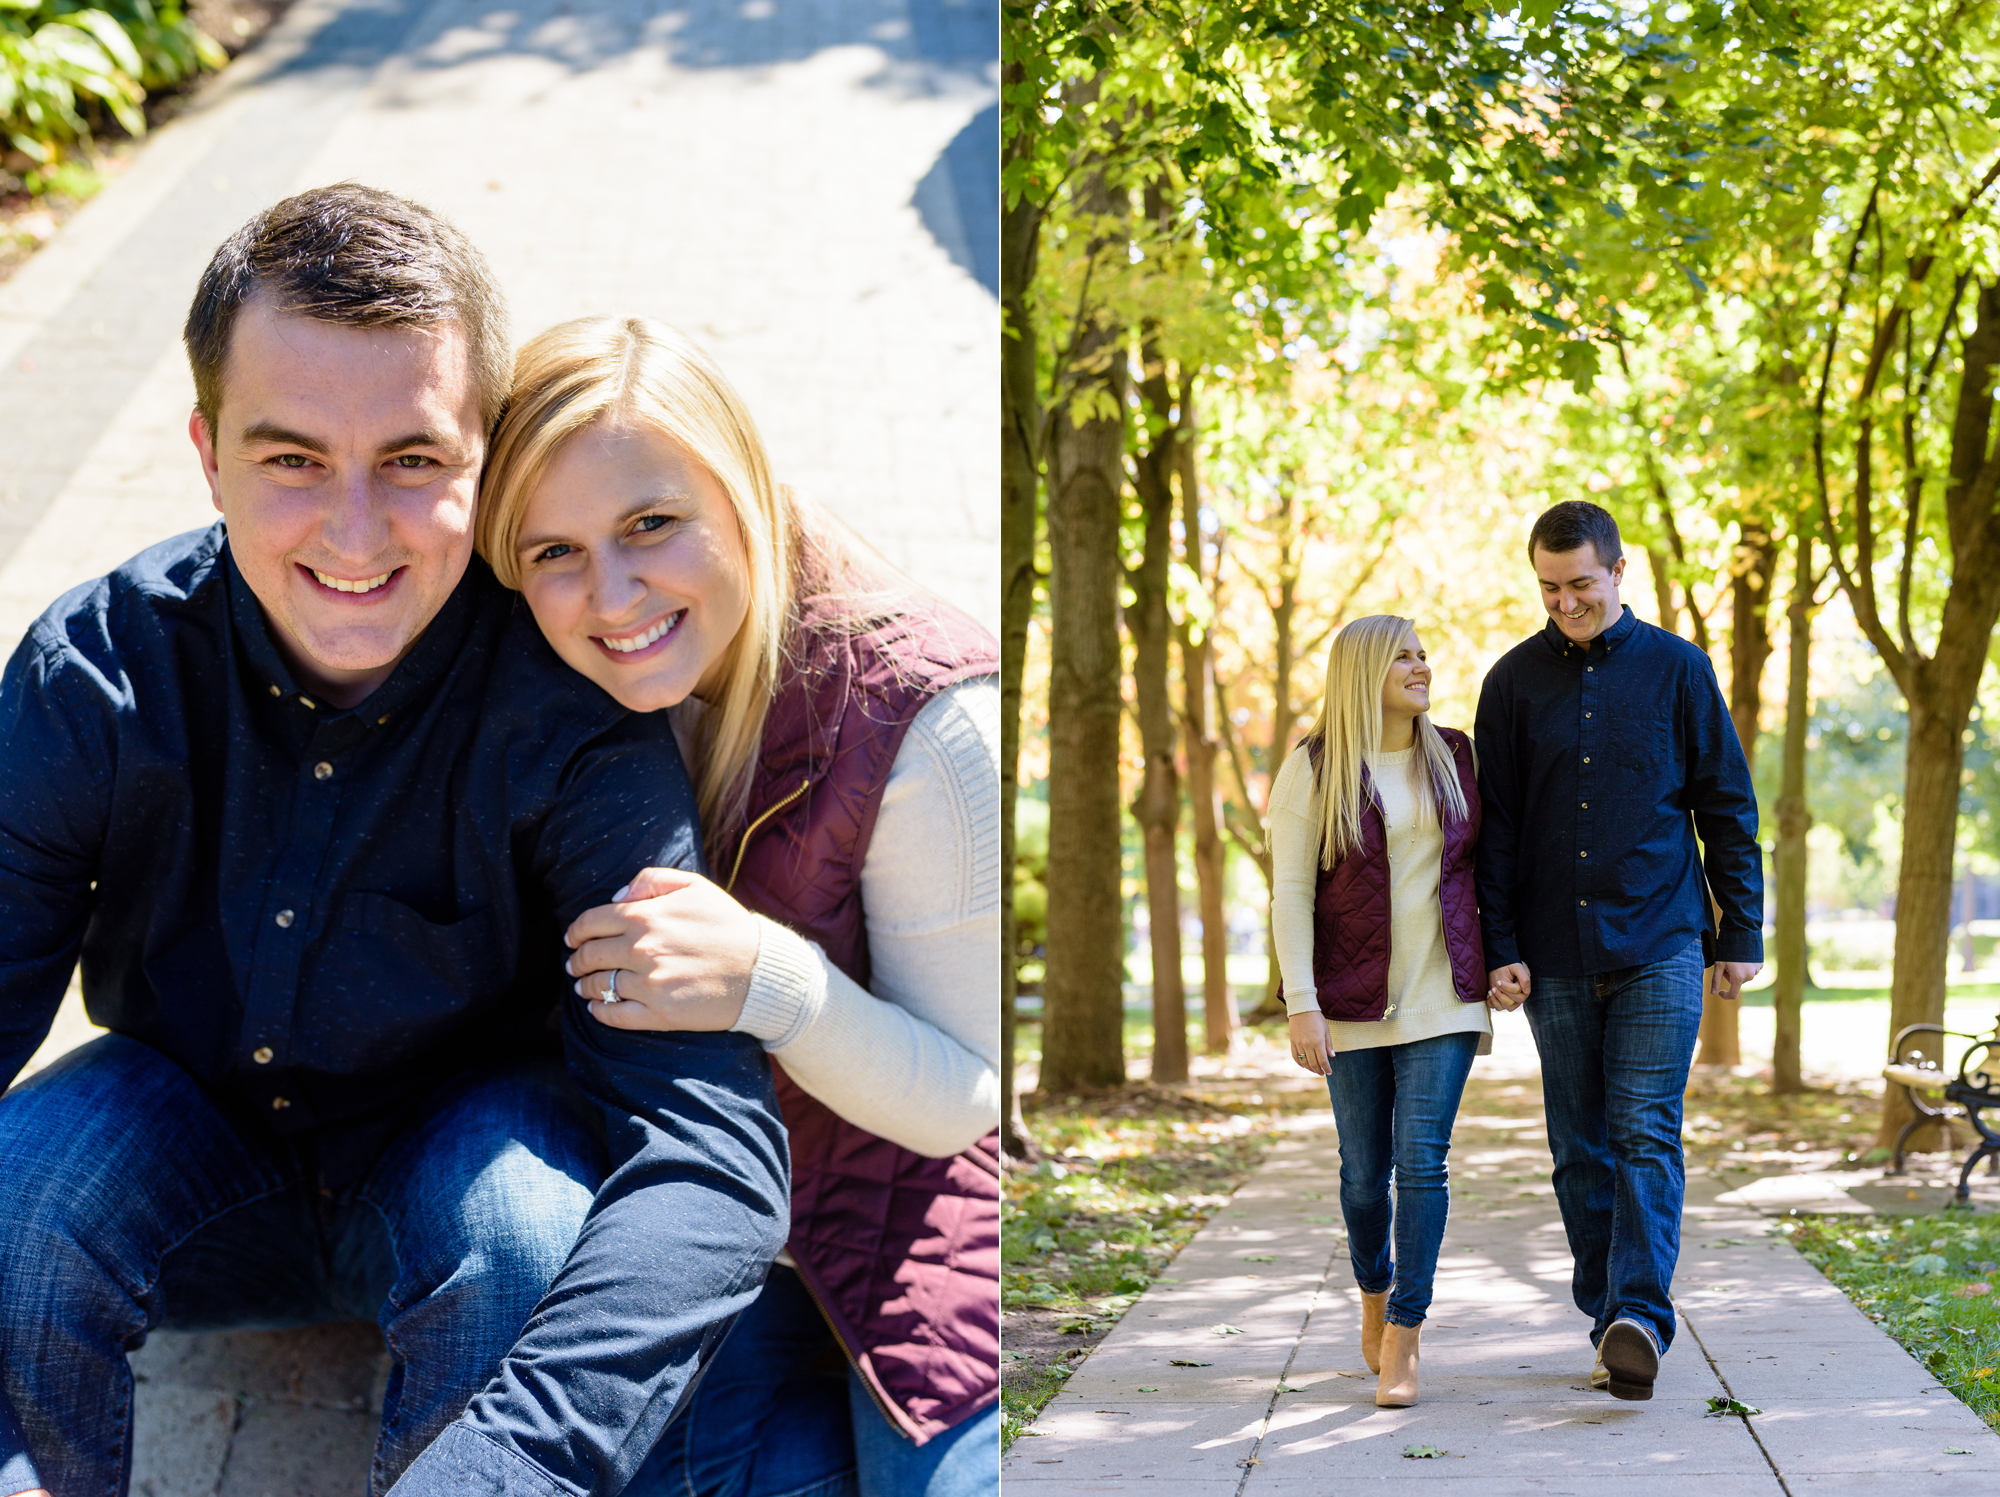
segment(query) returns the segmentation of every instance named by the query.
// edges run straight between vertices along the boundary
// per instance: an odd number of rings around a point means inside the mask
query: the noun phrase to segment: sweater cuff
[[[823,957],[815,946],[780,923],[759,915],[760,947],[742,1012],[732,1029],[755,1037],[767,1051],[778,1051],[794,1042],[818,1016],[826,1004],[827,986]]]
[[[1287,991],[1283,996],[1288,1017],[1293,1015],[1320,1011],[1316,992],[1311,990],[1300,992]]]

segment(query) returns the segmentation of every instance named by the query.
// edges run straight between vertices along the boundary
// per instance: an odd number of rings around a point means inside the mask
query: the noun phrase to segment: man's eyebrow
[[[664,504],[689,497],[688,490],[671,490],[631,505],[619,515],[613,525],[622,526]],[[557,535],[543,535],[539,536],[521,535],[516,542],[516,550],[526,550],[557,542],[567,543],[564,537]]]
[[[393,440],[382,445],[377,454],[381,456],[387,456],[418,447],[435,447],[452,450],[456,447],[451,439],[434,429],[427,428]]]
[[[270,421],[260,421],[247,426],[242,435],[243,442],[295,446],[325,456],[329,450],[326,444],[316,438],[280,426]]]

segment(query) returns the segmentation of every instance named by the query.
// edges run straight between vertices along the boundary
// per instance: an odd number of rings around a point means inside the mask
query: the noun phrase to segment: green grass
[[[1856,1225],[1854,1218],[1810,1218],[1780,1224],[1778,1229],[1867,1315],[1923,1363],[1947,1387],[1992,1426],[2000,1429],[2000,1219],[1953,1214]]]
[[[1890,974],[1872,973],[1821,974],[1822,987],[1805,990],[1804,1001],[1809,1004],[1831,1002],[1874,1001],[1886,1002],[1890,995]],[[2000,998],[2000,982],[1984,978],[1968,981],[1954,977],[1948,983],[1947,994],[1949,1003]],[[1773,969],[1768,965],[1755,983],[1744,990],[1742,1001],[1746,1007],[1772,1007]]]

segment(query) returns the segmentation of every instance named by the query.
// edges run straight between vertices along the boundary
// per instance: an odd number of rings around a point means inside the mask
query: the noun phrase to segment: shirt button
[[[290,928],[294,922],[295,916],[293,910],[285,909],[278,912],[274,918],[276,925],[282,928]]]
[[[272,1104],[273,1110],[283,1110],[292,1105],[289,1099],[282,1096],[273,1097]]]
[[[253,1060],[260,1065],[270,1064],[274,1057],[274,1053],[270,1047],[264,1046],[255,1050],[252,1055]]]
[[[1586,712],[1584,715],[1586,719],[1592,718],[1592,713]]]
[[[302,704],[309,709],[316,710],[316,703],[310,698],[302,694],[298,699]]]
[[[1587,665],[1586,669],[1587,673],[1594,673],[1594,667],[1588,667]]]
[[[1587,850],[1583,850],[1585,851],[1580,852],[1580,857],[1587,858],[1589,854]]]
[[[1588,803],[1586,802],[1581,803],[1581,809],[1588,810]]]
[[[1588,907],[1588,900],[1579,900],[1578,902],[1580,907]]]
[[[330,762],[322,761],[314,765],[314,777],[318,780],[323,781],[331,777],[334,771],[333,767]]]
[[[1582,761],[1584,764],[1588,765],[1591,761],[1589,757],[1585,756]]]
[[[278,685],[272,684],[269,688],[270,694],[274,697],[282,697],[282,690]]]

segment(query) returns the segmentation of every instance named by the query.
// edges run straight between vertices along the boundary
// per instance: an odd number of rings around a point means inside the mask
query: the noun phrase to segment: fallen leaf
[[[1928,1275],[1945,1273],[1949,1267],[1949,1261],[1941,1254],[1926,1252],[1912,1257],[1903,1265],[1906,1272]]]
[[[1307,1390],[1281,1382],[1277,1386],[1275,1390],[1279,1394],[1303,1392]]]
[[[1945,1447],[1942,1453],[1949,1455],[1968,1455],[1972,1453],[1969,1449],[1954,1447]]]
[[[1220,1336],[1243,1334],[1241,1328],[1225,1323],[1209,1327],[1211,1333]]]
[[[1149,1386],[1140,1386],[1135,1390],[1144,1393],[1151,1393],[1160,1391],[1159,1387]],[[1098,1411],[1101,1412],[1112,1412],[1110,1411]]]
[[[1401,1453],[1404,1458],[1413,1459],[1433,1459],[1441,1457],[1448,1453],[1443,1449],[1432,1445],[1414,1444],[1405,1447]]]
[[[1965,1298],[1979,1297],[1990,1294],[1992,1286],[1984,1281],[1968,1284],[1960,1287],[1953,1291],[1955,1296]]]
[[[1748,1416],[1761,1414],[1763,1410],[1745,1404],[1733,1398],[1718,1395],[1709,1397],[1707,1413],[1711,1415],[1729,1415]]]
[[[1213,1365],[1211,1362],[1180,1358],[1172,1358],[1169,1365],[1181,1367],[1205,1367]]]
[[[1276,1261],[1274,1254],[1252,1254],[1245,1255],[1242,1261],[1265,1263]]]

